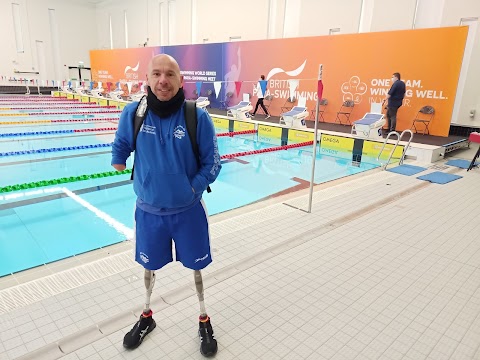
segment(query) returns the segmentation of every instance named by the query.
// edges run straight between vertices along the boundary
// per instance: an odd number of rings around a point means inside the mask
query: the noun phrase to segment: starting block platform
[[[358,137],[365,138],[382,138],[382,128],[386,122],[383,114],[375,113],[366,113],[362,119],[353,122],[351,131],[351,135]]]
[[[227,109],[227,116],[230,116],[237,120],[246,120],[250,118],[249,111],[253,109],[253,108],[250,101],[241,101],[240,103]]]
[[[210,102],[208,98],[206,97],[198,97],[200,98],[196,99],[196,106],[202,109],[206,110],[206,107],[210,105]]]
[[[306,128],[305,118],[308,117],[307,107],[294,106],[290,111],[281,114],[279,122],[280,124],[284,124],[290,127],[301,128]]]
[[[140,101],[143,97],[147,95],[146,93],[138,92],[139,93],[130,94],[129,96],[129,100],[132,101]]]
[[[123,90],[119,89],[115,89],[115,90],[108,93],[104,96],[114,100],[123,100],[122,96],[123,92]]]

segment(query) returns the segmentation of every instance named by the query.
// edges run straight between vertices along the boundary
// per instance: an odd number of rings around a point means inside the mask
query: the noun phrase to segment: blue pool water
[[[6,275],[124,241],[132,227],[135,198],[132,187],[128,182],[129,174],[121,175],[75,182],[28,190],[0,194],[0,276]],[[204,196],[210,215],[216,214],[261,200],[299,185],[295,179],[310,181],[313,149],[309,146],[305,147],[240,157],[235,161],[224,162],[222,170],[210,193]],[[0,157],[0,187],[37,181],[110,171],[110,147],[74,150]],[[0,138],[0,153],[35,149],[109,143],[113,141],[114,132],[100,132]],[[321,183],[375,168],[379,164],[363,162],[358,166],[352,166],[350,154],[340,157],[327,156],[317,149],[315,183]],[[85,129],[115,127],[117,122],[82,121],[74,123],[2,125],[1,121],[29,121],[53,117],[35,116],[10,118],[0,117],[0,133],[14,133],[24,131],[45,131],[65,129]],[[221,155],[272,147],[272,145],[257,141],[256,134],[232,137],[219,137],[218,142]],[[130,159],[126,167],[132,167]]]

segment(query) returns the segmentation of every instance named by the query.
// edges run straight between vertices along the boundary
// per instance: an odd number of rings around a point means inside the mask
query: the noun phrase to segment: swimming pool
[[[117,243],[131,236],[135,196],[129,180],[131,174],[110,175],[110,148],[107,144],[113,141],[115,131],[102,129],[115,127],[117,120],[97,118],[74,119],[73,113],[60,115],[62,119],[79,120],[74,122],[56,122],[32,124],[32,120],[57,119],[53,116],[32,115],[25,117],[15,116],[14,120],[25,124],[4,124],[13,118],[0,117],[0,153],[10,155],[0,156],[0,188],[10,185],[74,177],[91,174],[108,172],[106,176],[77,181],[65,181],[50,185],[0,193],[0,276],[6,275]],[[309,181],[311,176],[312,146],[239,157],[223,162],[223,168],[217,180],[212,186],[212,193],[203,195],[210,214],[216,214],[261,200],[296,187]],[[315,182],[320,183],[372,169],[380,165],[369,158],[352,166],[351,153],[332,155],[321,147],[317,152]],[[268,148],[274,145],[259,140],[257,135],[241,135],[232,137],[219,137],[218,142],[221,155]],[[40,149],[62,149],[57,151],[35,152]],[[19,133],[41,132],[36,135],[19,135]],[[65,130],[83,130],[79,132],[53,132]],[[131,158],[126,166],[131,168]]]

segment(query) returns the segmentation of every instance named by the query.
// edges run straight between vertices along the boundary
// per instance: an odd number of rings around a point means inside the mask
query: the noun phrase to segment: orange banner
[[[251,93],[253,106],[256,101],[257,84],[261,74],[266,75],[268,94],[274,95],[268,111],[273,115],[279,115],[293,105],[285,101],[292,95],[306,100],[306,106],[310,112],[315,109],[318,84],[317,77],[319,64],[323,64],[323,98],[329,100],[322,117],[327,122],[338,122],[337,115],[344,100],[354,100],[354,107],[349,119],[350,123],[361,118],[371,110],[371,104],[382,102],[391,86],[391,75],[398,71],[406,85],[407,92],[403,104],[397,115],[397,131],[411,128],[413,121],[421,107],[428,105],[435,109],[434,117],[429,126],[430,134],[440,136],[448,135],[467,34],[468,26],[456,27],[311,37],[237,42],[114,50],[101,50],[91,51],[92,80],[112,83],[121,82],[122,88],[126,89],[126,82],[144,81],[149,59],[154,55],[163,52],[173,55],[179,63],[184,75],[187,98],[194,89],[197,81],[202,81],[202,90],[214,89],[214,82],[221,82],[220,93],[210,99],[213,107],[219,106],[218,101],[228,98],[230,106],[235,105],[243,98],[243,93]],[[340,115],[341,121],[345,123],[347,118]],[[226,93],[232,93],[233,97],[227,97]]]
[[[90,55],[92,79],[95,83],[101,81],[103,86],[108,82],[114,84],[118,82],[125,84],[128,82],[144,82],[146,78],[148,63],[153,56],[159,53],[159,48],[151,47],[145,48],[124,49],[104,50],[91,50]]]
[[[279,115],[282,111],[281,107],[287,106],[286,99],[290,96],[291,88],[289,80],[298,78],[299,82],[295,92],[296,97],[304,97],[309,110],[315,110],[316,100],[318,66],[323,63],[323,95],[328,101],[323,118],[328,122],[335,122],[342,103],[347,99],[355,102],[350,121],[358,120],[371,110],[371,103],[381,103],[391,86],[391,75],[398,71],[406,85],[407,92],[402,106],[397,112],[397,131],[411,128],[414,119],[421,107],[428,105],[435,107],[435,115],[429,127],[431,135],[444,136],[448,135],[466,39],[468,32],[468,27],[443,28],[327,36],[311,38],[297,38],[238,43],[230,43],[241,51],[242,59],[251,59],[253,64],[243,69],[239,80],[256,79],[262,74],[266,75],[268,80],[268,90],[274,97],[269,110],[273,115]],[[248,90],[245,82],[241,92],[254,92],[252,84]],[[238,49],[231,49],[230,53],[235,53]]]

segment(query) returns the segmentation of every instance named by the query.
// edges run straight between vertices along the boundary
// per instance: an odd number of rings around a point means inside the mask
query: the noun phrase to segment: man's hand
[[[126,169],[126,165],[120,164],[113,164],[112,166],[118,171],[122,171]]]

